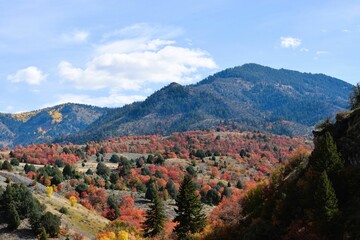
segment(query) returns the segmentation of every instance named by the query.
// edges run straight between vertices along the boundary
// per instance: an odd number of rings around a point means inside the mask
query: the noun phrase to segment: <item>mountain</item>
[[[160,134],[167,135],[173,132],[213,129],[220,127],[242,130],[261,131],[268,131],[276,134],[295,135],[310,135],[314,125],[321,120],[347,108],[348,98],[352,85],[338,79],[321,74],[313,74],[281,69],[275,69],[255,64],[246,64],[242,66],[227,69],[208,77],[196,84],[185,86],[176,83],[172,83],[154,93],[142,102],[136,102],[120,108],[102,108],[78,104],[66,104],[40,110],[18,114],[0,114],[0,146],[48,142],[52,141],[82,143],[92,140],[100,140],[112,137],[128,135]]]
[[[109,109],[77,104],[64,104],[35,111],[17,114],[0,114],[0,145],[7,146],[20,144],[25,145],[33,143],[48,142],[52,141],[54,137],[63,136],[76,133],[83,130],[100,117],[104,115]]]
[[[75,135],[56,139],[60,141],[85,142],[91,140],[96,140],[123,135],[168,134],[172,132],[199,129],[207,129],[225,125],[241,130],[269,131],[276,134],[297,135],[310,135],[313,126],[321,120],[347,108],[349,95],[352,85],[338,79],[321,74],[313,74],[281,69],[275,69],[255,64],[246,64],[242,66],[227,69],[213,75],[194,85],[183,86],[176,83],[172,83],[151,95],[144,102],[138,102],[119,108],[109,110],[108,114],[100,118],[84,130]]]

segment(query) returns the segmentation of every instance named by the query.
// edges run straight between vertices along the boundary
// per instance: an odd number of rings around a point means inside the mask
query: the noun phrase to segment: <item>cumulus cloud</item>
[[[31,66],[26,68],[18,70],[15,74],[11,75],[8,75],[7,78],[10,81],[16,83],[20,82],[24,82],[31,85],[38,85],[46,80],[47,76],[47,75],[42,72],[41,70],[34,66]]]
[[[85,31],[76,31],[69,34],[64,34],[62,35],[62,39],[64,42],[71,43],[80,43],[88,41],[89,33]]]
[[[281,37],[280,40],[281,47],[286,48],[296,48],[302,44],[302,40],[297,38],[289,37]]]
[[[143,35],[137,38],[127,39],[123,39],[106,43],[96,47],[94,57],[87,62],[85,67],[76,67],[67,61],[60,62],[58,66],[59,72],[63,79],[74,84],[77,89],[90,89],[94,90],[104,88],[117,88],[127,90],[140,90],[144,84],[177,82],[181,84],[188,84],[200,80],[199,71],[205,69],[213,69],[217,67],[215,62],[208,53],[200,49],[189,48],[177,46],[175,41],[156,38],[151,38]]]

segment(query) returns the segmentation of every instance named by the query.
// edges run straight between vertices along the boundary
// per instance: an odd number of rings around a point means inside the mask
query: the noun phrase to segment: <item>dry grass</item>
[[[70,232],[76,232],[81,234],[87,239],[94,239],[97,233],[105,227],[110,221],[99,215],[95,212],[87,209],[80,204],[76,204],[75,206],[71,207],[69,200],[58,194],[55,194],[50,198],[45,195],[45,193],[37,193],[39,192],[33,194],[40,202],[46,205],[46,210],[51,212],[61,217],[62,225],[70,228]],[[58,211],[61,207],[65,207],[69,210],[67,214],[62,214]]]

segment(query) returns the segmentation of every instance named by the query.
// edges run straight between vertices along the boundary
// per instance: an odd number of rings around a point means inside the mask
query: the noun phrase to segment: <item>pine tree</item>
[[[157,235],[163,231],[166,219],[166,217],[163,203],[161,199],[158,195],[155,195],[152,206],[150,204],[150,209],[146,211],[146,220],[144,223],[144,237],[153,237]]]
[[[315,148],[310,157],[310,164],[316,171],[321,172],[325,171],[331,175],[336,172],[340,170],[343,166],[343,162],[341,158],[339,153],[338,153],[336,145],[332,137],[329,132],[326,132],[324,136],[320,137],[315,143]]]
[[[10,229],[17,229],[20,224],[20,218],[18,213],[16,209],[14,204],[11,202],[12,203],[8,204],[8,214],[7,221],[9,230]]]
[[[243,189],[243,186],[240,180],[239,179],[236,185],[236,188],[241,189]]]
[[[337,198],[333,187],[327,175],[326,171],[323,171],[319,177],[314,196],[316,204],[316,210],[317,214],[321,221],[325,224],[331,221],[337,215],[339,211],[337,202]]]
[[[188,239],[190,233],[201,232],[205,226],[206,222],[206,216],[202,212],[202,205],[198,197],[196,196],[194,183],[193,183],[190,175],[186,175],[180,187],[178,195],[176,199],[176,203],[177,209],[174,211],[178,214],[173,221],[178,223],[174,230],[180,239]]]
[[[153,200],[157,194],[157,191],[154,185],[153,180],[150,180],[150,184],[149,182],[148,187],[145,194],[145,198],[150,200],[153,201]]]

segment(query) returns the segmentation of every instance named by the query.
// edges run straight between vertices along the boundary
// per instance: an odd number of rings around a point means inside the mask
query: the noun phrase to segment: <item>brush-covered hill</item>
[[[246,64],[239,67],[230,68],[210,76],[197,84],[185,86],[173,83],[154,93],[144,101],[135,103],[109,111],[107,115],[94,122],[86,129],[71,137],[58,139],[58,141],[85,142],[123,135],[161,134],[165,135],[174,132],[200,129],[209,129],[224,125],[241,130],[269,131],[277,134],[296,135],[310,135],[312,128],[318,121],[345,109],[348,104],[348,95],[351,89],[351,85],[341,80],[321,74],[300,73],[300,72],[282,69],[278,70],[255,64]]]
[[[290,239],[294,240],[301,239],[360,239],[360,154],[359,150],[360,140],[360,108],[338,114],[336,123],[325,122],[320,130],[314,131],[314,141],[315,147],[310,156],[301,151],[293,155],[288,164],[273,172],[268,181],[259,184],[236,201],[229,201],[225,202],[215,210],[216,214],[212,218],[213,223],[210,229],[216,229],[203,239]],[[231,209],[238,209],[235,219],[227,220]],[[219,224],[218,219],[222,219]]]
[[[78,104],[64,104],[35,111],[16,114],[4,114],[0,113],[0,146],[16,145],[20,144],[25,145],[33,143],[50,142],[55,137],[74,134],[86,128],[96,120],[107,112],[107,108],[102,108]]]

